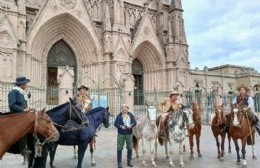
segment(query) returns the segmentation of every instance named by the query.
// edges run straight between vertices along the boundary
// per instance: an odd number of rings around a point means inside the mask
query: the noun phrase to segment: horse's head
[[[223,106],[215,106],[215,115],[217,122],[218,126],[219,125],[225,124],[226,120],[224,111]]]
[[[88,123],[88,120],[86,116],[82,111],[81,105],[74,101],[70,98],[69,97],[70,104],[70,108],[69,119],[70,119],[76,122],[81,125],[84,125]]]
[[[183,119],[186,124],[190,129],[193,128],[194,128],[195,124],[194,125],[193,112],[194,114],[193,110],[192,110],[189,108],[182,106],[183,107],[179,110],[181,110],[183,114],[182,117],[183,115]]]
[[[231,111],[231,117],[233,121],[232,120],[233,126],[238,127],[240,126],[240,121],[244,114],[244,111],[243,111],[241,106],[236,106],[232,108]]]
[[[148,105],[146,102],[147,108],[148,106],[147,112],[147,116],[150,121],[152,127],[155,127],[156,126],[156,122],[157,110],[155,105]]]
[[[54,142],[58,140],[59,138],[59,134],[58,130],[57,130],[49,116],[45,113],[45,109],[44,109],[39,112],[32,112],[35,113],[35,118],[34,133],[37,133],[47,139],[48,139],[49,142]]]
[[[193,114],[196,118],[196,116],[201,116],[201,111],[200,104],[197,102],[192,102],[192,108]]]
[[[110,126],[110,121],[109,123],[110,115],[109,108],[108,106],[105,110],[104,118],[103,119],[102,123],[106,129],[107,128]]]

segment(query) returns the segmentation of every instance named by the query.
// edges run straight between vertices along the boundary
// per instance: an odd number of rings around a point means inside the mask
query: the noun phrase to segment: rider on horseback
[[[237,88],[237,90],[241,93],[238,96],[233,99],[232,104],[235,105],[244,105],[243,110],[244,111],[248,111],[248,114],[251,121],[259,135],[260,135],[260,124],[259,120],[252,110],[253,110],[253,101],[252,97],[248,95],[249,89],[249,88],[243,85],[242,85]],[[230,123],[230,115],[231,117],[230,113],[227,117],[227,123],[224,129],[222,129],[228,132]]]
[[[176,91],[172,91],[170,94],[169,98],[160,103],[159,108],[161,112],[161,116],[159,122],[159,136],[164,137],[165,135],[164,130],[166,129],[165,124],[164,124],[167,119],[169,119],[169,116],[173,116],[171,115],[176,113],[182,106],[182,105],[179,100],[177,100],[179,93]]]
[[[82,108],[84,112],[89,112],[91,110],[92,110],[93,105],[92,102],[92,101],[87,93],[87,91],[90,89],[84,85],[81,85],[77,90],[79,91],[73,98],[74,101],[83,106]]]

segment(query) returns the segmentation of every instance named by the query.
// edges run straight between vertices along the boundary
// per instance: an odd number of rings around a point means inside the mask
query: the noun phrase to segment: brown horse
[[[226,117],[224,112],[223,105],[221,106],[215,106],[215,115],[212,121],[211,127],[213,134],[215,138],[218,151],[218,160],[219,158],[222,162],[224,159],[224,152],[226,132],[224,131],[223,131],[226,124]],[[221,137],[221,153],[220,151],[220,147],[219,138],[218,140],[219,134]],[[230,136],[228,137],[229,141],[229,151],[231,151],[230,146]]]
[[[248,115],[248,111],[244,111],[242,107],[242,106],[237,105],[237,106],[232,108],[231,114],[231,118],[230,123],[229,132],[234,142],[237,154],[237,164],[241,165],[240,155],[239,150],[238,139],[241,139],[242,147],[242,151],[241,149],[242,155],[242,167],[247,167],[247,165],[245,157],[246,153],[246,149],[245,149],[247,141],[247,137],[249,136],[253,137],[252,140],[253,141],[252,146],[254,143],[254,136],[255,132],[251,129],[252,124],[250,123]],[[252,150],[253,158],[256,158],[254,154],[254,150]]]
[[[193,159],[194,159],[193,153],[194,155],[193,146],[194,148],[194,143],[193,138],[195,134],[196,138],[196,142],[197,146],[198,157],[202,157],[202,155],[200,151],[200,144],[201,128],[201,111],[200,104],[198,103],[193,102],[192,104],[193,118],[195,124],[194,128],[192,128],[188,129],[189,135],[190,151],[191,151],[190,156],[191,161]],[[184,149],[185,151],[185,147],[184,145]]]
[[[49,117],[45,112],[45,108],[39,112],[31,112],[12,114],[0,116],[0,160],[8,149],[16,142],[21,138],[27,134],[32,132],[37,133],[42,136],[48,139],[49,142],[53,142],[58,140],[59,136],[59,134],[57,130]]]

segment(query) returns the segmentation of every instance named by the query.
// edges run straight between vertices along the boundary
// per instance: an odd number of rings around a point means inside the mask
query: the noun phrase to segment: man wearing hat
[[[10,113],[14,113],[29,112],[30,110],[28,107],[27,103],[28,99],[28,96],[25,90],[26,90],[27,83],[28,83],[31,81],[25,77],[17,77],[16,80],[16,82],[12,83],[15,85],[13,89],[9,92],[8,97],[8,101],[10,112]],[[18,143],[19,143],[19,148],[21,152],[22,157],[23,156],[27,155],[30,151],[27,148],[27,136],[25,136],[21,138]]]
[[[12,83],[16,86],[9,92],[8,96],[8,100],[9,108],[11,113],[27,112],[31,111],[30,110],[27,105],[28,97],[28,96],[25,90],[26,90],[27,83],[28,83],[31,81],[25,77],[17,77],[16,80],[16,82]]]
[[[170,113],[178,111],[182,105],[181,105],[180,101],[177,100],[177,99],[179,95],[180,94],[176,91],[172,91],[170,94],[169,98],[160,103],[160,111],[163,113]]]
[[[73,100],[82,105],[82,104],[84,105],[83,109],[87,110],[85,111],[87,112],[91,110],[92,110],[92,101],[88,95],[87,92],[90,89],[84,85],[82,85],[77,89],[78,91],[78,93],[74,96]],[[86,108],[85,106],[86,104]]]
[[[127,154],[127,164],[129,167],[133,167],[132,161],[132,157],[133,139],[132,128],[136,126],[137,123],[136,122],[134,115],[130,112],[129,111],[129,106],[126,104],[122,104],[121,108],[121,112],[118,114],[114,123],[114,126],[118,129],[117,144],[117,156],[118,168],[122,168],[122,152],[124,145],[125,141],[126,142]]]
[[[252,122],[258,133],[260,136],[260,124],[259,120],[255,114],[254,114],[252,110],[253,110],[253,105],[254,103],[252,97],[248,95],[249,89],[247,86],[243,85],[242,85],[237,88],[237,91],[239,91],[239,95],[233,99],[232,103],[234,106],[238,105],[243,106],[243,110],[246,111],[248,111],[249,117],[250,119],[251,117]],[[230,122],[230,115],[228,115],[227,118],[227,123],[225,128],[223,128],[227,131],[228,131]]]

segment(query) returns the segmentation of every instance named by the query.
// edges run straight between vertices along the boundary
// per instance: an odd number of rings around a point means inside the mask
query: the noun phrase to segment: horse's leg
[[[228,152],[231,153],[231,135],[228,133],[227,132],[228,136],[228,142],[229,146],[228,144],[228,150],[229,148]]]
[[[201,134],[199,133],[197,133],[196,136],[196,141],[197,147],[198,157],[202,157],[202,155],[200,151],[200,138]]]
[[[220,160],[223,161],[224,161],[224,156],[225,144],[225,140],[226,134],[224,133],[222,134],[221,135],[221,153]]]
[[[183,148],[183,152],[186,152],[186,147],[184,143]]]
[[[244,148],[246,148],[247,136],[243,139],[241,139],[242,147],[241,151],[242,153],[242,160],[243,158],[242,162],[242,166],[243,168],[247,167],[246,158],[245,157],[246,153],[246,149]]]
[[[78,145],[78,161],[77,168],[82,168],[82,163],[85,153],[85,152],[87,148],[88,144],[89,143],[85,142]]]
[[[239,147],[237,139],[236,139],[232,137],[232,138],[234,142],[237,155],[237,165],[240,165],[241,164],[239,151]]]
[[[168,141],[164,141],[165,149],[165,153],[166,159],[169,159],[168,146]]]
[[[169,166],[172,167],[174,166],[173,161],[173,155],[172,157],[173,153],[173,146],[171,141],[167,141],[169,142]]]
[[[255,131],[253,131],[252,136],[252,143],[253,141],[252,145],[256,144],[255,143]],[[255,155],[254,150],[254,146],[252,146],[252,157],[253,159],[257,159],[257,157]]]
[[[194,144],[193,139],[193,134],[190,134],[189,136],[190,150],[191,151],[190,155],[190,159],[193,160],[194,158],[193,154],[194,154],[193,148]]]
[[[51,168],[55,168],[54,163],[53,165],[55,155],[56,153],[56,151],[58,144],[53,143],[50,147],[51,148],[49,153],[50,157],[50,166]]]
[[[183,155],[183,141],[180,141],[179,146],[179,155],[180,167],[183,168],[184,168]]]
[[[144,142],[144,138],[140,139],[142,140],[142,148],[143,158],[142,165],[145,166],[146,166],[145,157],[146,159],[145,155],[146,151]]]
[[[149,141],[150,145],[150,149],[151,157],[152,166],[156,166],[155,159],[155,142],[156,144],[155,140],[157,139],[153,139]]]
[[[218,157],[216,158],[220,159],[220,145],[218,137],[218,135],[214,135],[216,142],[218,153]]]
[[[73,158],[76,159],[77,159],[77,146],[75,144],[73,147],[73,154],[74,152]]]
[[[158,148],[157,150],[158,146],[157,138],[156,136],[155,143],[155,159],[156,161],[158,157],[157,156],[157,152]]]
[[[141,139],[137,139],[137,148],[135,148],[136,158],[137,158],[141,157],[139,155],[139,151],[138,147],[139,141]]]
[[[90,147],[91,157],[91,166],[96,166],[96,163],[94,155],[95,144],[96,140],[95,142],[95,136],[90,143]]]

